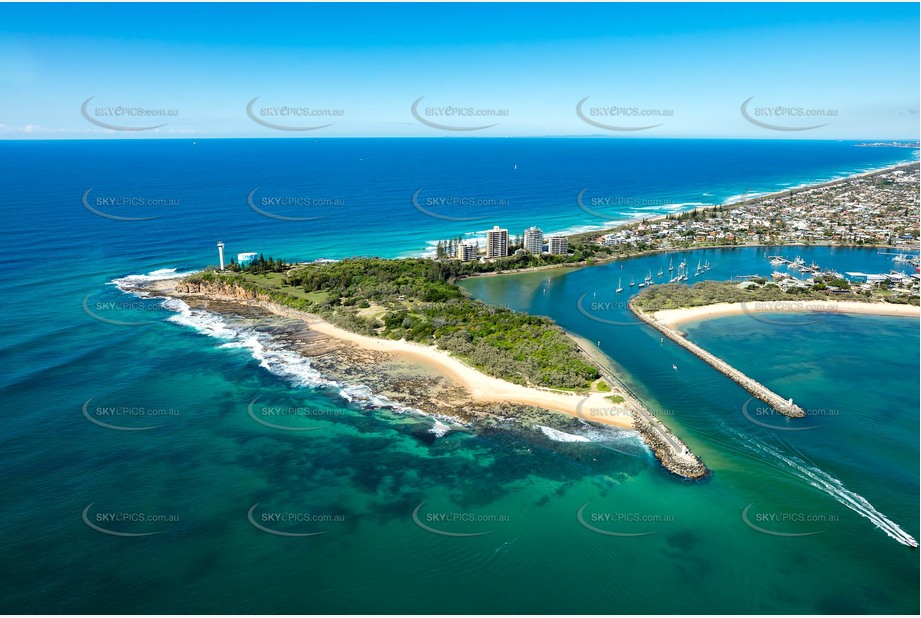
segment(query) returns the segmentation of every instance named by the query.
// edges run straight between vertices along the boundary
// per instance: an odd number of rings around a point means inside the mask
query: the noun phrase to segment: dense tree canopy
[[[414,341],[449,351],[485,373],[516,383],[562,388],[585,388],[599,376],[597,368],[579,355],[576,345],[552,320],[489,305],[469,298],[453,281],[488,265],[424,259],[389,260],[374,258],[354,258],[337,262],[307,265],[290,270],[283,278],[269,279],[263,275],[207,273],[196,277],[201,280],[220,280],[266,296],[281,304],[315,313],[348,330],[373,336]],[[515,257],[507,263],[519,263]]]

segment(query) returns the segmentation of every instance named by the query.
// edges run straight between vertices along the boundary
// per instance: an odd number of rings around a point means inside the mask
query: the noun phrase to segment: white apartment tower
[[[533,226],[524,231],[524,250],[530,253],[539,255],[543,249],[543,232],[538,228]]]
[[[472,242],[463,242],[458,245],[457,254],[457,259],[463,262],[467,262],[475,260],[477,255],[477,245]]]
[[[566,255],[568,251],[568,238],[564,235],[551,235],[548,240],[548,249],[550,254],[557,255]]]
[[[486,255],[487,259],[502,257],[508,256],[508,230],[499,228],[498,226],[494,226],[492,229],[487,231],[487,240]]]

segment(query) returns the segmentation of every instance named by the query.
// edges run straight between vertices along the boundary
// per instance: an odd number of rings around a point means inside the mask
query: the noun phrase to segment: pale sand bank
[[[388,353],[433,367],[465,388],[476,402],[514,403],[548,409],[585,419],[623,428],[633,428],[633,420],[625,406],[615,405],[604,398],[611,393],[593,393],[587,396],[518,385],[486,375],[458,360],[445,351],[412,342],[382,339],[353,333],[325,321],[314,315],[294,310],[272,303],[260,303],[275,313],[289,317],[305,320],[311,329],[336,339],[347,341],[364,349]]]
[[[921,317],[921,308],[910,305],[898,305],[886,303],[866,303],[851,301],[834,301],[811,300],[807,301],[756,301],[744,303],[724,303],[680,309],[663,310],[653,313],[654,320],[672,329],[680,324],[691,321],[751,313],[790,312],[842,313],[892,316]]]

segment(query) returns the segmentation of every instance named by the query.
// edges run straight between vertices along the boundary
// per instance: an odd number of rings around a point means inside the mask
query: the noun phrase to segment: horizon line
[[[237,136],[155,136],[65,137],[0,137],[0,141],[159,141],[168,140],[179,141],[245,139],[266,140],[375,139],[455,139],[460,140],[483,139],[590,139],[635,140],[737,140],[780,141],[820,141],[894,143],[913,142],[919,145],[905,145],[906,148],[918,148],[921,144],[921,137],[903,137],[899,138],[883,137],[840,138],[832,137],[800,137],[786,136],[782,137],[726,136],[632,136],[599,134],[579,135],[467,135],[428,135],[410,136],[388,135],[347,135],[331,136],[309,135]]]

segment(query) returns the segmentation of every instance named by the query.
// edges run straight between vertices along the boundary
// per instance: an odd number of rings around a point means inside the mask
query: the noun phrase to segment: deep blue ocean
[[[686,325],[688,336],[817,414],[816,428],[789,432],[781,419],[760,415],[741,388],[623,313],[615,326],[587,319],[575,306],[581,296],[612,294],[617,277],[657,270],[663,255],[575,270],[467,280],[465,286],[485,301],[546,315],[601,346],[625,379],[714,471],[704,483],[686,483],[664,471],[632,435],[551,436],[539,430],[481,432],[459,426],[432,441],[435,421],[363,391],[360,384],[334,384],[267,335],[228,319],[122,293],[115,283],[125,277],[168,276],[217,264],[216,241],[224,241],[228,258],[246,250],[297,261],[365,255],[396,257],[430,253],[438,239],[477,235],[495,224],[515,230],[571,231],[750,196],[917,160],[917,151],[828,140],[438,139],[0,141],[6,275],[0,283],[0,383],[4,405],[0,465],[0,607],[4,612],[159,613],[456,613],[918,613],[918,553],[905,540],[919,538],[918,320],[831,314],[805,324],[795,315],[727,318]],[[771,270],[765,255],[781,252],[841,270],[887,271],[893,258],[874,249],[812,248],[700,250],[687,259],[710,261],[714,280]],[[324,411],[313,432],[282,431],[253,422],[246,407],[256,398]],[[162,410],[154,419],[124,415],[101,420],[141,430],[117,431],[90,421],[98,408]],[[483,515],[438,524],[465,537],[435,535],[415,522],[413,513]],[[618,537],[589,530],[579,518],[597,527],[645,536]],[[254,524],[286,532],[316,536],[278,536]]]

